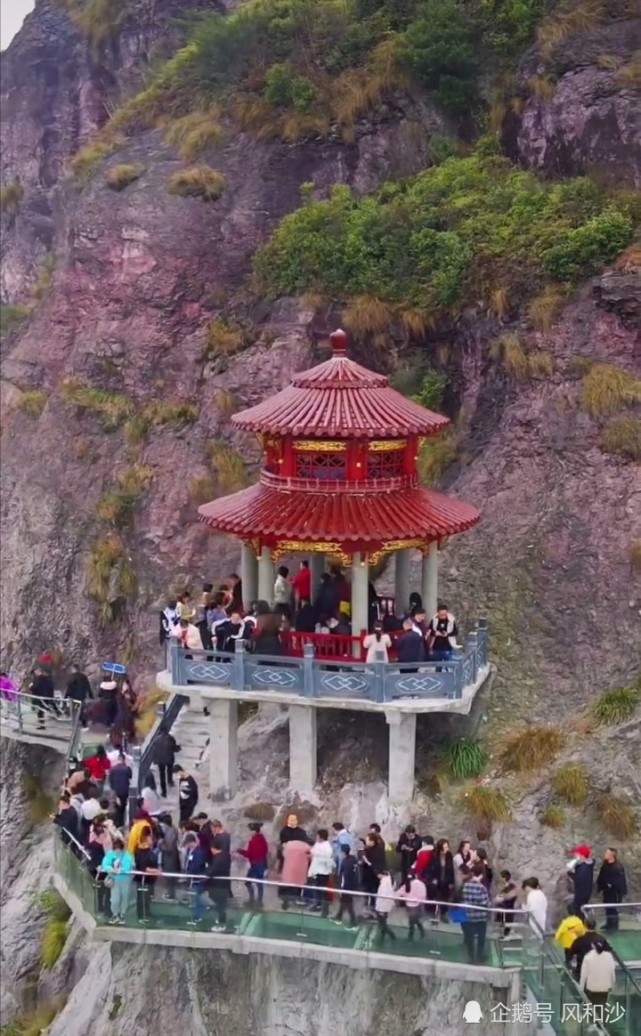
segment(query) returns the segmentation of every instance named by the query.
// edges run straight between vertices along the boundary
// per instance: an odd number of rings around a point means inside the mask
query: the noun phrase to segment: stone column
[[[310,795],[313,791],[316,783],[317,773],[317,716],[316,709],[311,706],[297,706],[289,706],[289,725],[290,789],[302,795]]]
[[[258,560],[258,598],[265,601],[271,605],[273,600],[274,583],[275,579],[274,565],[271,559],[271,550],[267,547],[263,547]]]
[[[246,543],[241,543],[241,577],[243,600],[243,605],[246,612],[250,611],[252,602],[257,599],[258,591],[258,564],[255,552],[250,545]]]
[[[325,555],[321,553],[314,553],[309,557],[311,577],[311,593],[313,601],[319,589],[321,577],[325,569]]]
[[[235,794],[237,785],[237,704],[236,700],[214,699],[206,699],[209,714],[209,753],[210,797],[216,801],[223,801],[231,798]]]
[[[391,711],[386,713],[386,718],[389,728],[389,766],[388,789],[390,804],[407,807],[413,798],[415,771],[416,724],[416,713]]]
[[[429,543],[429,550],[428,554],[423,556],[422,563],[422,595],[423,605],[426,611],[428,620],[431,619],[436,612],[438,601],[438,545],[436,541]]]
[[[360,637],[362,630],[367,631],[369,624],[369,564],[359,551],[353,554],[352,575],[352,599],[351,603],[352,613],[352,635]],[[360,647],[354,644],[354,657],[360,657]]]
[[[409,600],[409,584],[410,554],[409,550],[402,550],[395,553],[395,610],[397,615],[401,615],[407,607]]]

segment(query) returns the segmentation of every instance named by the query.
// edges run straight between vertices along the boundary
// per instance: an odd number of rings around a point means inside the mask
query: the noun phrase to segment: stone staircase
[[[177,762],[193,775],[199,786],[199,801],[203,809],[209,786],[208,747],[209,730],[208,720],[201,710],[190,703],[184,706],[170,729],[181,749],[176,758]],[[168,788],[167,807],[176,820],[178,813],[178,800],[177,787]],[[151,766],[156,780],[156,787],[160,791],[157,767]]]

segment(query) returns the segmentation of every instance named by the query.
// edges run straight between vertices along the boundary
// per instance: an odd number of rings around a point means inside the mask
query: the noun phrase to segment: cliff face
[[[283,216],[300,205],[301,185],[311,182],[320,197],[338,182],[364,193],[422,170],[451,124],[431,102],[397,93],[357,123],[353,142],[311,133],[296,145],[233,132],[204,155],[226,178],[227,188],[215,204],[168,193],[167,180],[184,165],[160,128],[131,134],[84,183],[67,174],[69,159],[159,55],[173,50],[174,18],[187,5],[170,1],[133,6],[117,33],[97,53],[57,6],[41,2],[3,59],[2,184],[21,184],[22,198],[2,212],[2,302],[28,306],[2,344],[2,583],[0,637],[4,666],[19,670],[44,648],[80,658],[93,673],[107,655],[128,658],[143,684],[157,666],[155,605],[169,588],[226,574],[239,564],[236,545],[208,535],[192,522],[198,502],[241,486],[257,457],[256,446],[230,429],[229,414],[274,392],[321,354],[317,340],[343,318],[339,302],[318,308],[313,298],[258,301],[248,289],[252,258]],[[635,679],[641,655],[641,482],[633,451],[605,451],[604,436],[618,413],[587,407],[585,373],[598,363],[638,377],[641,363],[641,279],[638,248],[565,299],[545,330],[535,331],[524,315],[492,316],[480,305],[408,345],[397,332],[386,343],[356,340],[357,357],[386,371],[430,361],[448,372],[452,416],[460,416],[458,458],[445,474],[442,487],[475,503],[484,514],[480,528],[448,545],[441,564],[443,593],[463,620],[488,615],[498,673],[486,710],[492,731],[514,720],[558,723],[569,733],[573,719],[597,694]],[[194,1017],[194,1031],[324,1035],[341,1027],[333,1006],[353,995],[364,1033],[381,1017],[391,1033],[435,1030],[434,1013],[454,1010],[443,990],[400,984],[404,1006],[386,983],[332,970],[292,977],[285,964],[247,963],[234,974],[228,963],[87,947],[75,933],[54,984],[54,993],[80,984],[51,1033],[144,1031],[159,968],[181,974],[172,1027]],[[531,50],[520,65],[521,102],[503,122],[503,144],[512,158],[551,177],[597,168],[631,186],[640,182],[639,90],[627,69],[640,42],[638,18],[575,33],[553,59]],[[337,724],[325,716],[319,732],[324,807],[361,829],[376,816],[394,834],[403,817],[391,815],[381,780],[387,732],[381,717]],[[16,826],[21,800],[15,775],[34,762],[4,753],[14,778],[2,780],[2,862],[12,870],[1,894],[12,919],[3,966],[3,1008],[15,1010],[14,988],[37,970],[38,913],[27,930],[21,919],[25,901],[48,877],[47,849],[38,842],[28,860],[46,862],[39,876],[25,868]],[[489,846],[495,858],[518,872],[538,872],[551,890],[571,833],[544,828],[533,818],[549,802],[546,777],[510,788],[520,832],[499,825]],[[279,809],[288,803],[283,716],[264,728],[245,726],[241,759],[242,787],[228,817],[244,833],[244,806],[263,797]],[[638,722],[588,739],[569,735],[566,757],[591,769],[594,786],[638,804]],[[435,797],[422,780],[409,814],[436,831],[463,834],[457,787]],[[219,998],[220,1018],[202,1001],[202,989],[225,980],[252,989],[251,1030],[237,1008],[244,996]],[[518,334],[522,354],[546,357],[542,367],[524,372],[497,355],[492,343],[507,332]],[[571,815],[572,837],[602,845],[606,834],[596,816]],[[424,778],[436,755],[440,730],[423,725],[419,738]],[[125,191],[112,191],[104,175],[122,165],[144,167]],[[633,840],[626,861],[634,888],[640,879]],[[122,983],[133,975],[137,996],[117,1002]],[[632,402],[625,420],[639,418]]]

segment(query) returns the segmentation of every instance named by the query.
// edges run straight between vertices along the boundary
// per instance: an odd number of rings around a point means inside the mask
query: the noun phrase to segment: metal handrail
[[[11,696],[7,693],[2,694],[2,700],[10,705],[15,704],[19,704],[24,701],[28,703],[47,703],[57,705],[61,702],[71,702],[73,699],[64,699],[53,696],[35,696],[19,690],[14,695],[11,691]]]

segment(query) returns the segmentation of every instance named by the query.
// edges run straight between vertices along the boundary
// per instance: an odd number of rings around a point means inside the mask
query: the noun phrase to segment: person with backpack
[[[331,844],[334,857],[335,866],[337,873],[340,869],[342,858],[341,851],[345,845],[348,849],[349,853],[353,854],[355,859],[357,848],[357,840],[353,834],[346,828],[342,821],[337,821],[332,824],[333,834],[331,840]]]

